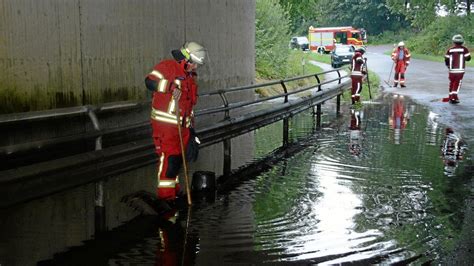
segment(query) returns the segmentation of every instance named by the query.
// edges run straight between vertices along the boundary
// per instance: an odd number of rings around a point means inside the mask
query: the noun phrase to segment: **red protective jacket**
[[[358,52],[355,52],[352,58],[351,67],[352,72],[351,73],[351,77],[362,77],[363,75],[364,58],[363,59],[362,53]]]
[[[464,73],[465,71],[465,65],[466,61],[470,61],[471,57],[469,50],[465,47],[457,44],[448,49],[445,55],[445,63],[446,65],[449,69],[449,73]]]
[[[164,60],[155,66],[150,74],[147,75],[148,78],[157,82],[156,90],[153,93],[152,108],[152,115],[153,137],[160,131],[157,128],[159,122],[176,125],[175,101],[172,97],[172,93],[178,86],[182,92],[179,102],[180,115],[182,126],[188,127],[192,124],[193,108],[197,101],[197,86],[195,80],[196,73],[187,73],[184,68],[184,61],[180,63],[174,60]],[[187,119],[182,122],[183,117]]]
[[[403,50],[403,57],[400,60],[400,53],[402,50],[403,49],[398,48],[395,48],[392,52],[391,57],[395,62],[402,61],[407,65],[410,63],[410,59],[411,55],[408,49],[404,47]]]

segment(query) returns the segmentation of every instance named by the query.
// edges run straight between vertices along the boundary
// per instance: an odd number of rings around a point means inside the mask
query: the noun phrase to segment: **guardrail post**
[[[230,175],[232,168],[232,159],[231,161],[232,154],[231,143],[231,139],[224,139],[223,141],[224,157],[223,168],[223,172],[224,176],[226,176]],[[226,92],[222,91],[218,93],[223,101],[225,108],[229,107],[229,103],[225,95],[225,93]],[[230,119],[230,114],[229,109],[226,109],[224,119],[226,120]]]
[[[339,116],[340,116],[340,110],[341,98],[341,94],[338,94],[336,98],[336,115]]]
[[[289,143],[289,117],[283,119],[283,147],[287,147]],[[287,96],[288,91],[286,86],[283,80],[282,79],[281,84],[282,86],[285,94],[284,103],[287,103],[288,101],[288,94]]]
[[[229,176],[231,172],[232,168],[231,167],[231,155],[232,157],[231,148],[231,139],[226,139],[223,141],[224,153],[224,159],[223,172],[224,176]]]
[[[224,104],[225,110],[225,111],[224,117],[227,121],[230,117],[229,109],[227,109],[229,105],[229,103],[225,95],[225,91],[221,91],[220,90],[219,95],[221,98]]]
[[[321,108],[321,104],[317,104],[316,119],[316,128],[319,130],[321,127],[321,115],[322,113]],[[315,76],[318,81],[319,84],[321,83],[319,78],[317,74]],[[321,85],[318,86],[318,92],[321,91],[322,91]],[[340,80],[339,81],[340,83]]]
[[[288,146],[289,142],[289,119],[291,118],[284,118],[283,121],[283,147],[284,147]]]
[[[319,74],[315,74],[315,77],[318,83],[318,91],[321,91],[322,90],[321,85],[321,81],[318,75]]]
[[[106,231],[106,221],[104,201],[104,181],[100,181],[95,183],[95,217],[94,215],[95,234],[101,233]],[[97,116],[92,108],[88,108],[88,115],[92,123],[95,130],[100,132],[100,125]],[[100,135],[96,139],[95,151],[102,150],[102,136]]]
[[[340,116],[340,111],[341,95],[343,94],[338,94],[336,98],[336,115],[337,117]],[[339,70],[337,70],[338,78],[339,78],[338,83],[339,84],[341,84],[341,74]]]
[[[321,104],[319,104],[317,105],[316,118],[316,128],[319,130],[321,127],[321,117],[322,113],[321,108]]]

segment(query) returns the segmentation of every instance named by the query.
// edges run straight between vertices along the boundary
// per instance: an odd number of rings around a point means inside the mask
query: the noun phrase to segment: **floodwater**
[[[290,135],[303,148],[297,153],[282,160],[261,175],[241,177],[237,183],[216,195],[196,200],[190,209],[183,208],[164,219],[151,216],[140,216],[124,226],[62,254],[57,254],[53,260],[43,261],[43,265],[185,265],[314,264],[328,264],[351,263],[360,265],[373,264],[445,262],[458,246],[464,217],[465,199],[473,196],[467,185],[472,177],[472,159],[462,137],[437,121],[437,115],[401,96],[386,94],[377,102],[365,104],[361,110],[353,111],[343,107],[342,114],[338,119],[329,110],[324,114],[322,128],[316,129],[311,115],[307,113],[292,117]],[[261,157],[281,144],[281,122],[256,131],[256,154]]]

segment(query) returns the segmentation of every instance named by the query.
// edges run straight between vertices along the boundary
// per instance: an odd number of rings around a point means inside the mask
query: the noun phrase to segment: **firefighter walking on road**
[[[365,48],[361,47],[360,47],[356,49],[351,62],[351,76],[352,84],[351,95],[352,103],[353,105],[361,103],[360,102],[360,94],[362,90],[362,83],[363,77],[367,72],[364,66],[365,63],[363,55],[365,52]]]
[[[402,40],[401,42],[399,42],[397,47],[392,51],[391,57],[394,62],[394,82],[393,87],[397,87],[399,83],[401,87],[406,87],[405,82],[405,73],[407,68],[410,63],[410,59],[411,55],[409,51],[405,46],[405,44]]]
[[[449,70],[449,102],[453,104],[459,103],[459,99],[458,95],[460,88],[462,84],[462,80],[465,72],[465,67],[466,61],[470,61],[471,57],[469,50],[464,46],[464,38],[459,34],[453,36],[452,40],[454,45],[448,49],[445,55],[445,63]]]
[[[181,127],[182,140],[186,149],[186,155],[193,153],[190,143],[194,140],[193,131],[191,127],[193,122],[193,108],[197,102],[197,85],[195,79],[197,66],[203,64],[206,56],[206,50],[201,45],[194,42],[188,42],[183,45],[181,49],[172,51],[173,59],[164,60],[154,66],[153,70],[146,76],[145,83],[147,88],[153,92],[152,101],[151,120],[153,139],[155,147],[155,151],[159,159],[157,167],[157,186],[156,191],[158,199],[169,202],[175,200],[180,190],[178,174],[183,163],[178,126]],[[179,113],[179,124],[178,121],[177,109]],[[197,159],[195,158],[189,158],[188,160]]]

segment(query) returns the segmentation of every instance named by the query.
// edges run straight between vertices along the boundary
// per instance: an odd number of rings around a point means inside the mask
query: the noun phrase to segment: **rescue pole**
[[[390,71],[390,73],[388,79],[389,80],[384,82],[389,86],[391,86],[390,84],[390,80],[392,75],[392,71],[393,71],[395,65],[395,61],[394,60]]]
[[[393,62],[390,72],[388,79],[388,81],[385,81],[384,79],[384,81],[387,85],[391,87],[390,83],[391,75],[392,77],[392,72],[395,66],[395,62],[396,61],[392,60]],[[394,49],[396,46],[396,44],[393,44]]]
[[[185,183],[186,189],[188,206],[192,204],[190,188],[189,187],[189,180],[187,167],[186,156],[185,152],[184,143],[182,135],[181,125],[179,107],[179,102],[180,101],[176,100],[175,109],[177,124],[179,137],[181,150],[185,179]],[[183,116],[183,122],[185,118]]]
[[[363,63],[365,63],[365,67],[367,72],[367,83],[369,92],[369,96],[370,100],[372,100],[371,87],[370,88],[369,72],[367,65],[367,58],[364,58],[365,62]]]

